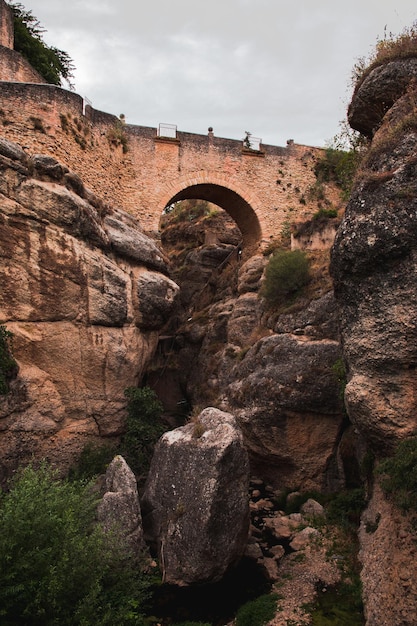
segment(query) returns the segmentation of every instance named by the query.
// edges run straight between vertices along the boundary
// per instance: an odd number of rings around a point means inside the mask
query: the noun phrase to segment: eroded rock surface
[[[340,385],[333,368],[340,357],[339,342],[332,340],[311,341],[304,336],[284,334],[275,334],[259,340],[239,364],[234,366],[232,373],[233,380],[228,387],[227,402],[236,415],[244,434],[245,440],[259,474],[276,481],[275,474],[292,486],[302,484],[304,490],[324,487],[326,468],[334,452],[343,421],[343,407],[340,395]]]
[[[343,350],[348,369],[348,380],[345,397],[348,413],[361,437],[372,449],[377,459],[385,456],[402,439],[415,433],[417,425],[416,397],[417,327],[415,322],[417,311],[417,139],[415,116],[417,58],[390,62],[373,70],[355,93],[350,109],[349,118],[353,126],[373,138],[334,244],[331,266],[340,313]],[[362,570],[366,623],[370,626],[413,626],[416,622],[416,600],[413,584],[417,576],[415,552],[411,537],[415,535],[410,517],[397,510],[383,495],[376,478],[371,499],[364,514],[360,533]]]
[[[122,456],[117,455],[112,461],[107,469],[104,479],[104,494],[97,508],[97,517],[103,528],[108,532],[118,532],[125,538],[136,557],[141,556],[145,549],[145,544],[143,538],[142,520],[137,485],[135,476]]]
[[[249,520],[249,504],[248,500],[249,470],[247,456],[240,431],[233,416],[211,407],[205,409],[194,422],[163,434],[156,447],[142,501],[145,535],[156,545],[164,581],[179,585],[186,585],[217,581],[223,576],[227,569],[243,555],[248,538]]]
[[[417,146],[416,129],[400,123],[412,110],[412,92],[405,94],[386,115],[381,127],[375,135],[334,244],[331,268],[335,283],[335,293],[340,306],[341,329],[345,356],[349,372],[345,397],[350,417],[367,439],[378,449],[390,447],[401,438],[414,432],[417,426],[415,394],[417,353],[416,300],[417,254],[417,162],[415,157]]]
[[[3,139],[0,145],[0,320],[14,335],[14,353],[19,365],[19,374],[7,396],[0,398],[0,449],[3,475],[7,475],[20,462],[24,462],[32,457],[46,457],[66,469],[88,438],[115,437],[122,431],[125,418],[124,388],[139,382],[145,367],[156,347],[159,328],[166,322],[179,288],[166,276],[167,268],[163,256],[153,241],[146,237],[135,220],[121,211],[106,206],[84,187],[81,180],[52,158],[36,155],[31,158],[18,146]],[[155,304],[157,312],[153,317],[150,311]]]

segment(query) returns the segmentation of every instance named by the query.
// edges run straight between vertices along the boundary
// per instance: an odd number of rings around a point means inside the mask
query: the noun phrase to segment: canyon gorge
[[[91,108],[83,113],[77,95],[30,83],[24,105],[26,82],[15,83],[5,74],[0,85],[0,324],[13,334],[10,345],[16,364],[0,397],[0,482],[4,488],[19,467],[45,459],[67,477],[88,446],[110,448],[116,456],[99,482],[98,520],[105,526],[121,520],[134,550],[149,550],[166,584],[181,588],[220,583],[241,561],[250,562],[271,589],[284,595],[271,625],[312,624],[306,604],[316,602],[318,592],[337,588],[348,576],[332,538],[325,534],[326,505],[339,494],[361,493],[363,498],[357,520],[355,561],[362,585],[363,621],[367,626],[414,626],[417,621],[416,513],[402,509],[385,490],[384,475],[377,471],[404,441],[416,435],[417,169],[417,58],[398,58],[375,65],[357,85],[348,112],[349,124],[368,140],[347,201],[334,177],[320,178],[320,165],[327,151],[306,146],[268,147],[254,151],[210,137],[165,139]],[[163,434],[156,445],[149,471],[139,482],[117,450],[126,432],[128,405],[126,389],[151,388],[161,402]],[[276,304],[264,296],[269,264],[278,251],[305,253],[309,266],[309,281]],[[142,175],[155,186],[153,200],[164,198],[163,206],[137,206]],[[152,170],[138,140],[142,131],[153,162],[166,167],[168,183]],[[258,178],[267,209],[250,206]],[[304,493],[306,502],[290,512],[289,504]],[[176,179],[179,170],[194,167],[195,173]],[[250,180],[250,190],[239,197],[245,176]],[[222,179],[216,169],[223,167],[229,168]],[[185,158],[186,140],[192,148]]]

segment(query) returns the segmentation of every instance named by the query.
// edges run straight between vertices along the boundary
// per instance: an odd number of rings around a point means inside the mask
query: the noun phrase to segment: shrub
[[[137,476],[143,475],[149,468],[155,444],[165,429],[161,421],[161,417],[163,408],[154,391],[148,387],[139,388],[131,387],[125,390],[125,394],[128,400],[128,417],[126,427],[126,431],[121,442],[121,453],[124,457],[126,461]]]
[[[262,626],[273,619],[275,615],[278,598],[278,594],[264,594],[253,600],[246,603],[240,607],[236,615],[235,626]]]
[[[149,584],[141,570],[139,562],[130,555],[127,546],[117,532],[107,535],[95,521],[95,504],[90,487],[85,483],[59,480],[53,470],[44,463],[39,470],[29,467],[18,473],[10,492],[3,497],[0,508],[0,623],[5,626],[83,626],[125,624],[143,624],[141,609],[148,595]]]
[[[410,510],[417,511],[417,435],[404,440],[398,444],[394,454],[391,458],[384,460],[379,466],[375,472],[381,476],[381,486],[385,493],[402,509],[406,511]]]
[[[124,154],[128,152],[128,138],[124,128],[124,124],[120,120],[116,120],[114,124],[107,132],[107,138],[110,144],[116,147],[122,146],[122,151]]]
[[[115,448],[109,445],[100,445],[91,443],[87,443],[83,449],[78,460],[78,463],[69,471],[69,478],[72,480],[89,480],[101,474],[105,473],[107,467],[117,452]]]
[[[337,218],[338,214],[336,209],[328,209],[320,208],[313,216],[313,220],[319,221],[322,220],[327,220],[333,218]]]
[[[289,251],[281,250],[277,250],[272,256],[265,270],[265,279],[261,289],[261,294],[270,305],[278,305],[282,304],[287,300],[293,301],[309,281],[310,277],[309,272],[309,263],[306,254],[300,250]]]
[[[358,527],[360,520],[360,516],[365,504],[364,490],[361,487],[349,490],[343,491],[337,494],[329,503],[326,508],[326,516],[329,522],[340,526],[344,528]]]
[[[0,395],[4,395],[8,393],[9,389],[9,383],[16,375],[18,370],[18,366],[12,354],[12,340],[13,336],[11,332],[7,330],[4,325],[0,325]]]
[[[316,164],[314,169],[317,179],[320,183],[325,182],[334,182],[339,186],[343,193],[343,198],[347,199],[350,193],[353,184],[354,176],[361,160],[362,156],[359,150],[354,149],[347,151],[329,147],[326,149],[325,154]]]

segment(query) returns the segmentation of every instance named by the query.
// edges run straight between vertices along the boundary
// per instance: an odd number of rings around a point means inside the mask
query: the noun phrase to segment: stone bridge
[[[176,201],[193,198],[208,200],[226,210],[236,222],[242,232],[243,248],[252,250],[259,245],[263,248],[274,239],[278,239],[291,222],[310,218],[318,206],[309,201],[308,191],[315,182],[314,165],[324,150],[288,142],[286,148],[259,144],[256,149],[245,147],[243,141],[216,137],[211,129],[204,135],[175,131],[172,137],[164,136],[155,128],[127,124],[115,116],[95,110],[77,94],[52,85],[0,81],[0,135],[21,144],[30,153],[49,154],[77,173],[96,194],[137,217],[145,231],[152,233],[158,232],[160,219],[165,208]]]
[[[237,223],[241,231],[244,247],[252,249],[260,244],[265,247],[272,239],[277,239],[293,219],[310,217],[314,208],[306,203],[307,190],[315,183],[314,164],[322,150],[288,142],[286,147],[263,145],[259,141],[249,147],[242,140],[217,138],[210,127],[205,135],[180,132],[168,125],[160,125],[159,129],[126,124],[120,118],[96,110],[77,94],[45,83],[43,79],[14,48],[13,23],[10,7],[0,0],[0,134],[23,145],[28,151],[50,154],[79,174],[90,188],[110,203],[114,203],[139,218],[144,229],[149,232],[158,231],[160,218],[165,207],[179,200],[194,198],[208,200],[225,209]]]
[[[312,170],[320,149],[297,145],[290,140],[285,148],[259,144],[254,148],[245,147],[242,140],[218,138],[210,128],[207,135],[201,135],[174,131],[174,137],[164,137],[156,129],[128,125],[125,129],[134,157],[135,164],[142,177],[141,186],[136,190],[137,206],[141,206],[140,215],[143,224],[149,230],[157,230],[161,214],[164,208],[177,201],[191,198],[207,200],[225,209],[236,222],[241,231],[244,244],[252,249],[258,243],[265,245],[272,239],[278,238],[292,213],[294,218],[300,213],[306,213],[305,194],[316,180]]]

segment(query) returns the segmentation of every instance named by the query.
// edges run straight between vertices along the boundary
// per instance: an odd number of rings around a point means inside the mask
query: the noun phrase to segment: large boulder
[[[394,59],[387,63],[382,64],[372,69],[357,86],[348,110],[348,119],[351,126],[366,136],[372,137],[381,124],[383,117],[396,101],[404,95],[411,82],[417,79],[417,59],[412,57]]]
[[[344,419],[344,410],[341,395],[341,384],[336,369],[341,356],[339,341],[326,339],[312,340],[303,335],[275,334],[259,340],[231,370],[229,375],[231,381],[227,389],[227,402],[241,426],[255,473],[264,477],[277,486],[284,484],[288,487],[295,488],[301,483],[305,489],[320,489],[326,487],[326,471],[334,454],[335,447]]]
[[[248,500],[249,470],[247,456],[240,431],[233,416],[211,407],[205,409],[196,420],[163,435],[156,447],[142,501],[142,507],[145,531],[148,539],[156,545],[165,582],[180,585],[187,585],[216,581],[220,579],[231,565],[243,555],[247,543],[249,523],[249,504]]]

